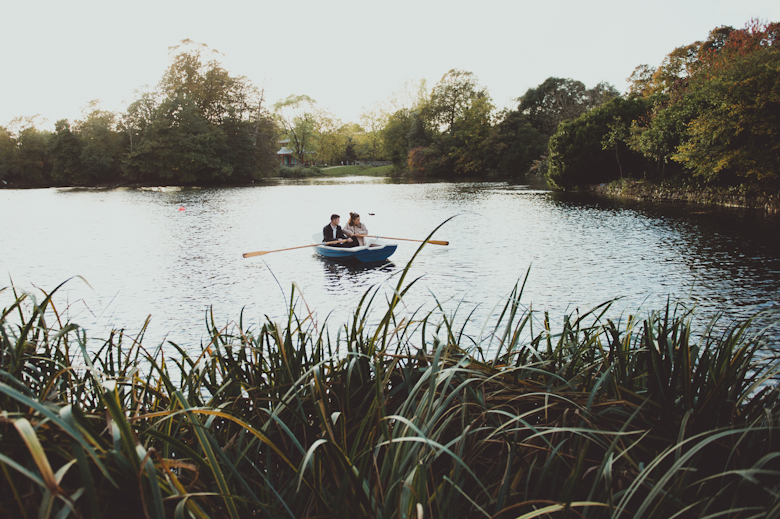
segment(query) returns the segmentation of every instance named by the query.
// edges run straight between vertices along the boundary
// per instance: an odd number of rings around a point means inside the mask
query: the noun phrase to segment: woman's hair
[[[359,214],[357,213],[350,212],[350,218],[348,222],[348,225],[353,226],[355,223],[355,219],[359,218]]]

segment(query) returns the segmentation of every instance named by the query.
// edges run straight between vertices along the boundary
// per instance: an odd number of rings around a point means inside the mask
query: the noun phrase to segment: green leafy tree
[[[265,110],[262,106],[262,95],[256,106],[252,119],[249,121],[250,125],[245,127],[251,134],[252,138],[254,162],[251,169],[252,180],[257,180],[272,175],[279,167],[276,154],[277,150],[278,128],[274,120]]]
[[[571,79],[565,79],[550,77],[538,86],[530,89],[519,99],[518,111],[525,115],[533,127],[548,137],[553,135],[561,122],[574,119],[591,109],[613,98],[617,97],[618,93],[612,86],[605,83],[600,83],[592,89],[588,90],[582,82]]]
[[[46,185],[50,182],[51,165],[47,151],[48,143],[51,133],[46,131],[42,131],[33,126],[26,126],[19,134],[16,140],[18,148],[17,161],[12,171],[14,179],[25,185]]]
[[[126,138],[128,151],[122,163],[123,175],[134,181],[152,182],[161,181],[179,183],[221,183],[244,182],[272,174],[278,166],[275,153],[278,130],[274,121],[263,105],[263,95],[245,77],[231,77],[215,57],[220,54],[204,45],[184,40],[181,45],[171,48],[172,62],[162,79],[156,92],[145,93],[128,107],[117,127]]]
[[[132,158],[139,171],[162,180],[187,184],[203,182],[205,183],[223,181],[232,175],[233,167],[223,159],[227,153],[227,137],[223,129],[211,124],[202,114],[198,105],[186,99],[182,100],[165,100],[160,108],[161,115],[156,118],[147,138],[137,150]]]
[[[487,173],[489,166],[489,152],[486,144],[492,127],[494,107],[486,90],[479,86],[473,73],[452,69],[433,87],[429,100],[421,109],[418,118],[412,113],[408,142],[410,151],[415,150],[414,157],[406,162],[413,173],[435,176],[472,176]]]
[[[133,153],[134,147],[144,139],[146,131],[155,119],[158,107],[159,107],[158,94],[154,92],[145,92],[141,94],[140,98],[130,104],[118,123],[118,127],[127,137],[128,149],[129,153]]]
[[[639,117],[631,122],[629,133],[627,141],[631,149],[640,153],[648,159],[654,162],[657,178],[664,179],[670,175],[679,175],[683,173],[682,166],[670,159],[687,134],[689,124],[699,109],[691,97],[683,98],[672,104],[669,103],[670,95],[658,91],[643,100],[649,105],[647,114]]]
[[[58,120],[55,125],[55,132],[50,139],[48,151],[52,165],[52,178],[55,182],[67,184],[74,183],[82,169],[81,157],[82,147],[79,137],[71,129],[70,123],[66,120]]]
[[[224,163],[220,168],[220,173],[216,176],[224,180],[245,181],[253,179],[260,158],[257,139],[253,132],[254,126],[252,122],[230,117],[225,119],[219,127],[224,135],[224,150],[220,159]]]
[[[478,97],[487,97],[487,91],[479,88],[474,73],[452,69],[444,75],[440,81],[434,86],[429,99],[423,109],[423,115],[432,127],[442,132],[452,134],[455,130],[455,124],[457,120],[462,118],[470,107],[474,99]]]
[[[546,153],[547,149],[548,138],[533,126],[527,116],[516,110],[511,110],[503,113],[499,121],[494,127],[487,144],[493,161],[493,166],[499,174],[513,176],[525,174],[531,167],[534,161]]]
[[[615,157],[620,173],[620,178],[623,178],[623,172],[622,165],[620,161],[620,150],[626,142],[629,135],[629,122],[617,116],[615,116],[612,123],[608,123],[608,131],[602,140],[602,148],[612,150],[615,152]]]
[[[16,141],[6,127],[0,127],[0,182],[8,183],[4,179],[10,174],[15,166],[18,159],[17,156],[18,151]]]
[[[89,105],[90,111],[84,119],[76,122],[75,129],[81,145],[80,164],[76,171],[70,177],[72,182],[78,184],[90,184],[118,180],[120,173],[119,162],[123,151],[121,134],[117,130],[116,117],[114,113],[98,109],[96,100]]]
[[[274,104],[274,116],[284,137],[288,138],[291,149],[301,164],[308,160],[308,156],[316,151],[318,142],[317,128],[318,126],[315,106],[316,102],[307,95],[291,95],[284,99]]]
[[[360,116],[360,124],[363,131],[365,144],[364,145],[368,152],[368,159],[372,161],[376,161],[381,159],[383,154],[381,130],[387,125],[388,117],[377,105],[369,109],[365,109]]]
[[[352,125],[351,138],[354,148],[355,160],[363,162],[370,162],[374,160],[374,143],[372,143],[371,135],[359,124],[356,123]]]
[[[630,150],[625,140],[627,136],[627,129],[631,122],[647,113],[649,106],[646,100],[634,98],[616,98],[572,120],[561,123],[558,130],[550,139],[548,152],[549,168],[547,172],[547,180],[553,187],[564,189],[606,182],[620,178],[623,170],[643,174],[648,168],[648,162],[640,153]],[[623,158],[616,162],[616,155]]]
[[[318,135],[318,148],[316,154],[318,161],[330,164],[335,164],[344,159],[348,139],[351,134],[350,129],[350,125],[344,124],[338,119],[331,114],[322,111],[316,119],[317,125],[316,131]]]
[[[494,107],[487,95],[480,93],[475,96],[459,118],[454,121],[452,135],[456,142],[450,149],[449,154],[454,163],[453,169],[456,175],[465,176],[477,176],[485,173],[489,168],[491,157],[488,142],[492,128]]]
[[[430,139],[424,118],[421,115],[429,101],[430,97],[426,80],[422,79],[418,81],[406,81],[399,90],[390,95],[381,111],[384,118],[384,124],[380,134],[383,159],[392,161],[396,173],[401,173],[409,169],[409,153],[412,148],[430,145]]]
[[[217,57],[222,54],[204,44],[196,43],[190,40],[182,40],[181,44],[171,48],[172,62],[159,84],[163,96],[169,99],[186,99],[196,104],[199,111],[209,122],[218,124],[228,117],[244,119],[251,113],[257,93],[245,77],[233,77],[222,67]]]
[[[351,135],[347,137],[347,142],[345,147],[344,156],[346,162],[350,163],[354,162],[357,158],[356,143],[353,136]]]
[[[429,129],[423,116],[420,111],[412,111],[410,117],[409,128],[407,138],[409,147],[412,148],[426,146],[430,145],[433,140],[433,131]]]
[[[628,91],[629,96],[634,97],[649,97],[654,93],[655,85],[653,80],[656,70],[655,68],[647,64],[643,64],[636,67],[628,79],[629,86]]]
[[[398,169],[405,168],[410,147],[409,144],[409,135],[411,130],[412,120],[412,113],[410,109],[402,108],[389,115],[381,135],[384,154],[393,164]]]

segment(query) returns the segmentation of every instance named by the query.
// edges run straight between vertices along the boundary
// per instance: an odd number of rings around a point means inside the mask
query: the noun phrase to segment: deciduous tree
[[[777,185],[780,168],[780,23],[764,24],[754,21],[743,30],[713,31],[705,48],[709,49],[702,56],[698,69],[691,79],[686,95],[699,101],[703,107],[688,125],[688,137],[679,147],[673,158],[687,165],[698,175],[706,179],[713,180],[724,174],[732,174],[745,181],[768,185]]]
[[[17,146],[16,161],[9,176],[20,183],[30,185],[45,185],[50,181],[51,165],[47,150],[49,139],[52,133],[40,130],[31,124],[23,127],[16,138]]]
[[[503,113],[499,121],[494,127],[487,144],[493,161],[492,167],[501,175],[517,176],[528,172],[533,162],[546,153],[547,149],[548,138],[532,126],[527,116],[516,110],[510,110]]]
[[[532,126],[548,137],[554,134],[561,122],[574,119],[591,109],[618,96],[616,89],[607,83],[601,82],[591,89],[587,89],[582,82],[571,79],[565,79],[550,77],[538,86],[530,89],[519,99],[518,111],[527,117]]]
[[[444,75],[440,81],[434,86],[429,99],[423,109],[423,115],[432,127],[442,132],[453,133],[456,120],[462,117],[471,105],[473,100],[478,97],[488,97],[485,89],[479,89],[474,73],[453,69]]]
[[[81,160],[82,145],[78,135],[72,132],[70,124],[67,120],[59,120],[55,125],[55,132],[50,139],[48,152],[50,156],[52,164],[52,179],[56,182],[60,182],[66,184],[70,184],[75,182],[82,167]]]
[[[489,157],[487,142],[493,120],[494,107],[486,90],[479,86],[473,73],[452,69],[433,88],[429,100],[421,109],[418,116],[412,111],[408,141],[410,151],[415,150],[414,160],[408,160],[412,172],[435,176],[455,176],[480,175],[488,173]]]
[[[270,174],[277,168],[275,149],[278,131],[272,118],[263,105],[263,95],[244,76],[232,77],[217,60],[218,53],[203,45],[185,39],[181,45],[171,48],[172,62],[162,79],[156,92],[145,93],[128,107],[118,126],[123,135],[127,135],[129,148],[123,164],[125,177],[138,181],[163,181],[186,183],[211,183],[244,182]]]
[[[76,122],[75,129],[81,145],[80,164],[76,171],[71,175],[71,182],[78,184],[90,184],[98,182],[104,182],[117,179],[120,173],[119,162],[122,151],[121,136],[116,129],[116,114],[98,109],[98,101],[93,101],[87,108],[88,112],[84,119]]]
[[[300,163],[304,163],[307,159],[307,155],[315,152],[317,148],[317,122],[315,101],[307,95],[291,95],[284,99],[274,104],[274,116],[284,136],[290,141],[289,145]]]
[[[375,105],[368,109],[364,109],[360,116],[360,124],[363,129],[367,148],[370,156],[370,160],[375,161],[379,160],[382,150],[381,144],[382,140],[381,134],[382,130],[386,125],[388,120],[388,116],[381,109],[378,105]]]
[[[17,148],[16,141],[6,127],[0,127],[0,181],[8,183],[4,179],[10,174],[17,161]]]
[[[547,174],[548,182],[555,187],[563,189],[606,182],[620,178],[622,169],[637,174],[642,175],[648,166],[646,159],[640,154],[629,149],[625,141],[627,134],[626,130],[631,121],[643,116],[648,111],[648,104],[645,100],[636,98],[616,98],[572,120],[562,123],[549,142],[549,168]],[[616,162],[616,155],[622,158]]]
[[[408,155],[410,149],[409,140],[409,135],[411,130],[412,116],[410,109],[400,109],[388,116],[386,124],[382,132],[382,144],[385,154],[398,170],[406,166]]]

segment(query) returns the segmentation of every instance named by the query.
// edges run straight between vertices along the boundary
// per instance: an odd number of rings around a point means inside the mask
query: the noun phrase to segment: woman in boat
[[[345,234],[353,239],[353,243],[350,245],[351,247],[364,246],[365,244],[364,238],[356,235],[368,235],[368,228],[360,221],[360,217],[358,213],[350,212],[350,217],[348,223],[343,229]]]

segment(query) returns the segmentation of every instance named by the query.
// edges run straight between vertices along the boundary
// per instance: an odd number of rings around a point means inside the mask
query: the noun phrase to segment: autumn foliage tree
[[[745,29],[729,31],[713,31],[709,40],[703,44],[699,54],[699,65],[688,82],[686,96],[693,98],[702,109],[689,123],[687,137],[672,158],[686,165],[697,175],[706,179],[716,179],[720,175],[733,175],[742,180],[764,185],[776,185],[780,169],[780,23],[763,24],[753,20]]]
[[[629,143],[633,149],[642,153],[681,177],[691,176],[704,182],[719,184],[747,183],[766,188],[777,186],[780,167],[780,23],[760,23],[754,19],[742,29],[719,27],[710,32],[708,39],[677,48],[668,55],[657,69],[644,65],[637,68],[631,78],[630,95],[650,100],[653,106],[649,116],[633,121]]]
[[[719,27],[711,31],[707,39],[676,48],[668,54],[657,68],[640,64],[631,76],[627,101],[592,109],[572,121],[561,124],[550,140],[548,179],[553,185],[563,188],[605,182],[625,175],[659,181],[672,179],[724,186],[744,185],[765,190],[775,190],[780,184],[780,28],[779,23],[764,23],[754,20],[741,29]],[[604,153],[608,151],[613,153],[612,166]],[[601,116],[622,107],[608,118]],[[532,91],[532,99],[539,99],[538,95]],[[645,159],[638,161],[636,153]],[[538,117],[533,109],[529,114]]]

